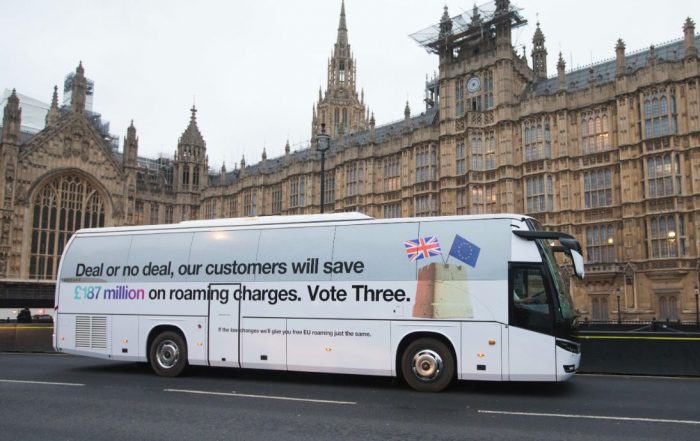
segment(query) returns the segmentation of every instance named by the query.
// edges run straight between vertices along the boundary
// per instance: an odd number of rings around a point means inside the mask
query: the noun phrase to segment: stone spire
[[[533,48],[531,53],[533,62],[533,69],[536,79],[547,79],[547,68],[546,61],[547,51],[545,45],[545,37],[540,27],[540,23],[537,21],[535,33],[532,40],[533,44]]]
[[[404,116],[406,120],[410,119],[411,112],[408,100],[407,99],[406,104],[404,110]]]
[[[327,87],[324,94],[319,88],[319,96],[316,108],[316,120],[312,122],[312,139],[320,130],[321,124],[326,124],[330,129],[328,134],[333,137],[342,133],[352,133],[366,128],[366,122],[362,117],[365,111],[364,102],[359,100],[359,95],[356,89],[356,64],[348,39],[348,33],[344,2],[342,0],[337,39],[334,45],[331,57],[328,61],[327,78]]]
[[[375,119],[374,114],[372,111],[369,122],[371,127],[374,128],[375,126]]]
[[[481,26],[483,22],[476,4],[474,4],[471,19],[470,25],[469,26],[473,28],[477,28]]]
[[[263,162],[267,160],[266,148],[263,148],[262,156],[261,157]]]
[[[198,127],[196,119],[197,108],[193,105],[191,109],[191,115],[189,123],[187,127],[178,140],[176,165],[177,181],[177,192],[183,192],[198,193],[208,185],[208,157],[206,153],[206,144]]]
[[[242,158],[240,162],[239,175],[239,177],[243,177],[245,174],[245,168],[246,164],[244,155],[242,155]]]
[[[338,30],[337,39],[337,45],[348,45],[348,40],[346,20],[344,2],[343,0],[341,2],[341,10]]]
[[[565,68],[566,64],[564,60],[561,52],[559,52],[559,58],[557,64],[557,72],[559,83],[559,90],[566,90],[566,83]]]
[[[289,140],[287,140],[285,145],[284,152],[285,150],[285,155],[289,155],[290,153],[290,147]]]
[[[626,47],[624,42],[620,37],[617,41],[615,48],[616,56],[616,77],[624,74],[626,69],[625,50]]]
[[[124,153],[123,160],[125,166],[137,167],[138,143],[138,138],[136,135],[136,129],[134,126],[133,120],[131,120],[131,123],[127,130],[127,135],[124,139],[124,144],[123,149]]]
[[[2,143],[11,143],[18,144],[20,140],[21,118],[21,109],[19,106],[19,100],[16,94],[16,90],[13,89],[12,93],[8,98],[7,103],[4,109],[3,125],[2,130]]]
[[[51,104],[46,116],[45,121],[47,127],[55,124],[58,119],[60,115],[59,113],[58,100],[58,90],[57,86],[54,86],[54,89]]]
[[[439,27],[440,30],[439,35],[440,39],[446,38],[452,34],[452,21],[450,18],[447,5],[445,5],[442,16],[440,20]]]
[[[186,144],[200,148],[204,148],[206,144],[198,127],[196,119],[196,114],[197,110],[194,104],[191,109],[191,117],[188,126],[183,133],[180,138],[180,144]]]
[[[683,26],[684,36],[684,52],[686,57],[693,56],[697,56],[698,52],[697,48],[695,46],[695,24],[693,20],[688,16]]]
[[[71,102],[71,110],[76,113],[84,113],[87,93],[87,81],[84,75],[84,69],[81,61],[76,69],[76,73],[73,78]]]
[[[352,58],[351,49],[348,40],[348,32],[346,23],[344,1],[343,0],[341,6],[340,20],[338,29],[338,33],[332,56],[329,63],[328,91],[332,90],[334,86],[337,87],[342,87],[346,86],[354,92],[355,87],[354,74],[354,59]]]

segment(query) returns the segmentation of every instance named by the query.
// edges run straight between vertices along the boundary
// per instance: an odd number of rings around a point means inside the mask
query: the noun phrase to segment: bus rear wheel
[[[184,338],[178,333],[171,331],[166,331],[161,333],[152,341],[149,352],[149,358],[152,369],[160,376],[173,377],[180,375],[186,366],[187,362],[187,347]]]
[[[401,369],[403,377],[410,387],[421,392],[438,392],[444,389],[453,381],[455,372],[455,362],[452,353],[444,343],[432,338],[420,338],[409,344],[403,353],[401,363]]]

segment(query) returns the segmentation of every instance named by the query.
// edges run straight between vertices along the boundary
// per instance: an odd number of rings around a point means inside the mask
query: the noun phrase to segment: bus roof
[[[172,224],[165,224],[92,228],[77,230],[76,235],[86,235],[112,233],[146,233],[151,231],[198,230],[245,227],[285,225],[290,226],[301,226],[309,224],[327,224],[360,223],[370,222],[375,223],[394,223],[469,220],[507,219],[522,220],[531,217],[525,215],[508,213],[496,214],[465,215],[407,218],[376,219],[359,212],[279,216],[267,216],[186,221]]]

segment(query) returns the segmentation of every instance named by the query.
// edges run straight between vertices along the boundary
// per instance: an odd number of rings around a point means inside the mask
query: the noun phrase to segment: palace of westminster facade
[[[530,59],[512,48],[511,29],[526,23],[509,0],[496,0],[490,11],[476,10],[451,18],[446,8],[438,24],[412,37],[439,58],[439,75],[426,82],[426,109],[414,116],[406,103],[403,120],[378,127],[356,88],[356,66],[348,41],[344,4],[328,73],[328,84],[314,105],[311,148],[291,152],[288,143],[283,157],[267,158],[264,151],[260,162],[212,172],[208,165],[205,141],[197,126],[195,109],[171,159],[138,157],[138,140],[133,122],[128,129],[121,151],[112,147],[85,106],[90,89],[81,64],[71,77],[70,104],[59,107],[56,89],[44,129],[30,136],[21,130],[22,110],[14,91],[4,108],[0,149],[0,303],[29,301],[26,294],[53,282],[62,249],[73,231],[82,227],[169,223],[190,219],[316,213],[320,210],[320,162],[315,139],[323,123],[332,139],[325,163],[325,211],[359,211],[378,218],[510,212],[536,216],[546,227],[573,234],[583,244],[587,276],[584,281],[572,281],[572,295],[581,316],[593,320],[696,320],[700,263],[700,193],[700,69],[694,23],[689,17],[682,25],[682,39],[627,55],[623,40],[616,42],[614,59],[568,73],[560,54],[556,76],[547,78],[545,36],[537,23]]]

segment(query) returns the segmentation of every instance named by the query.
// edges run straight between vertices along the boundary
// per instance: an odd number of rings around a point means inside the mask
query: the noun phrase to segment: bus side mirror
[[[582,255],[576,250],[571,249],[570,252],[576,276],[580,279],[583,279],[585,275],[585,269]]]
[[[576,240],[572,238],[560,237],[562,238],[559,238],[560,243],[566,248],[570,250],[575,251],[579,253],[579,256],[581,256],[582,250],[580,245],[577,240]]]

